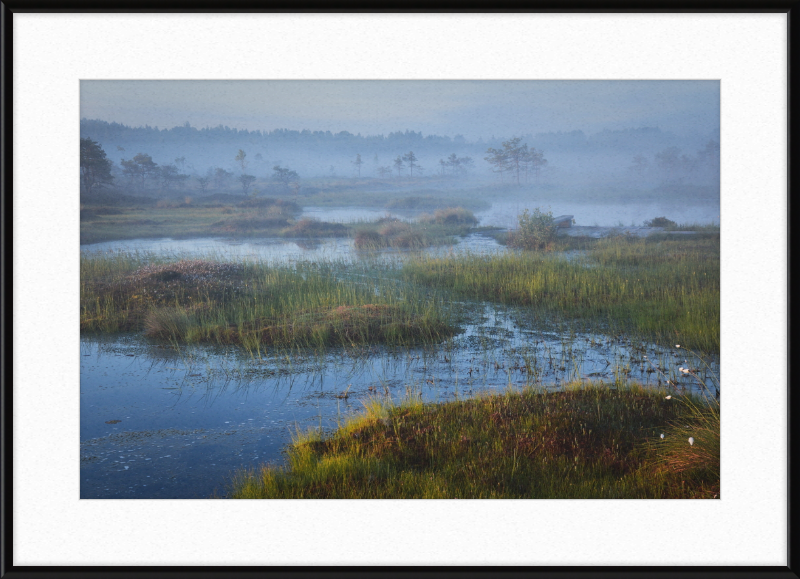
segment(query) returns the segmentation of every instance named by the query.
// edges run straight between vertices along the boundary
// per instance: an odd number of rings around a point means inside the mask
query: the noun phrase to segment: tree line
[[[183,172],[187,165],[185,157],[176,157],[173,163],[158,165],[149,154],[139,152],[130,159],[121,158],[119,164],[119,175],[129,187],[143,191],[154,184],[164,190],[184,187],[192,176]],[[542,152],[521,143],[521,138],[515,137],[502,143],[502,149],[489,148],[485,159],[502,180],[505,174],[510,174],[517,184],[528,181],[529,174],[536,175],[547,162]],[[98,188],[114,183],[116,168],[99,143],[89,138],[80,138],[81,185],[84,192],[90,193]],[[193,175],[201,192],[205,195],[212,186],[219,190],[223,190],[235,182],[240,186],[244,194],[248,194],[258,177],[247,172],[249,161],[247,153],[239,148],[233,159],[240,172],[238,176],[223,167],[209,167],[204,175]],[[424,171],[415,152],[411,150],[394,158],[393,166],[376,166],[376,173],[383,178],[396,172],[398,179],[406,174],[411,178],[424,175]],[[475,166],[472,157],[452,154],[445,159],[439,159],[440,176],[462,176]],[[300,176],[296,170],[276,164],[270,179],[297,193]],[[359,178],[364,160],[359,152],[353,162]],[[373,159],[376,165],[380,162],[376,153]]]
[[[160,165],[153,161],[151,154],[139,153],[128,159],[120,158],[118,177],[125,179],[128,187],[145,191],[149,186],[156,186],[163,190],[182,187],[192,176],[181,172],[187,163],[185,157],[176,158],[174,163]],[[89,138],[80,138],[80,179],[82,191],[89,194],[101,188],[115,184],[115,166],[99,143]],[[219,190],[224,190],[235,181],[246,195],[257,178],[245,172],[248,166],[247,153],[240,148],[234,158],[242,173],[237,176],[232,172],[220,167],[209,167],[205,175],[195,175],[194,177],[200,190],[205,194],[212,185]],[[275,165],[271,176],[272,180],[283,185],[286,189],[298,190],[299,173],[289,168]]]
[[[635,178],[642,180],[655,180],[665,183],[676,184],[690,178],[698,178],[718,181],[720,166],[720,145],[718,141],[710,140],[694,155],[683,153],[679,147],[668,147],[654,154],[651,159],[644,155],[640,154],[634,156],[628,169],[629,173]]]

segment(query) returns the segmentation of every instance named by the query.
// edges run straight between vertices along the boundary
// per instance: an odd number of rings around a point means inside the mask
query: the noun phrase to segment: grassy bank
[[[354,247],[359,250],[377,250],[385,248],[408,249],[415,249],[456,243],[456,237],[465,235],[477,224],[477,220],[472,212],[461,207],[450,207],[436,210],[431,214],[422,214],[414,221],[406,221],[391,217],[382,218],[375,221],[351,224],[354,240]]]
[[[469,256],[426,257],[407,262],[403,271],[405,278],[416,283],[439,287],[478,299],[530,306],[559,319],[579,319],[592,324],[594,330],[628,333],[662,344],[680,343],[704,353],[718,353],[720,346],[720,252],[718,234],[710,234],[678,239],[617,237],[599,240],[567,241],[572,245],[584,243],[585,254],[569,258],[546,252],[521,252],[490,256]]]
[[[372,403],[365,412],[326,437],[315,431],[301,436],[289,447],[287,468],[265,467],[255,472],[240,472],[233,481],[229,496],[233,498],[715,498],[719,496],[719,405],[630,384],[604,385],[572,384],[563,391],[551,393],[530,390],[439,404],[406,403],[400,406]]]
[[[455,236],[466,234],[477,222],[472,212],[461,207],[445,207],[420,216],[414,221],[403,221],[393,218],[385,218],[370,222],[334,223],[299,216],[303,209],[293,201],[271,198],[248,198],[234,202],[227,196],[227,203],[211,202],[197,203],[188,197],[183,201],[161,201],[139,206],[82,206],[80,240],[82,244],[124,239],[171,237],[180,238],[219,236],[240,238],[249,237],[318,238],[355,237],[357,249],[376,249],[391,247],[402,249],[416,249],[455,242]]]
[[[439,341],[454,334],[446,305],[428,299],[412,287],[400,290],[378,279],[376,285],[342,281],[335,266],[326,268],[313,264],[272,267],[259,263],[243,262],[227,263],[210,260],[188,259],[170,261],[149,256],[125,254],[83,255],[80,263],[81,283],[81,332],[101,332],[140,331],[157,340],[180,343],[199,342],[240,345],[255,351],[264,346],[282,346],[317,347],[371,343],[404,344]]]
[[[271,198],[232,198],[228,195],[224,203],[207,199],[201,203],[188,196],[181,200],[162,200],[150,204],[125,207],[95,206],[81,206],[80,242],[85,243],[122,239],[165,237],[179,238],[235,235],[246,236],[292,236],[301,209],[295,202]]]

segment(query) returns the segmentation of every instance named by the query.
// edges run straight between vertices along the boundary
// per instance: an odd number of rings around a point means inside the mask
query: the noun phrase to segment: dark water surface
[[[336,350],[307,357],[276,355],[271,359],[253,359],[235,350],[198,346],[177,352],[132,334],[107,340],[83,338],[81,344],[81,498],[202,498],[223,494],[233,472],[243,467],[255,468],[264,463],[283,463],[282,450],[295,433],[313,428],[332,429],[350,414],[360,412],[371,399],[398,402],[413,396],[428,401],[444,401],[529,385],[555,389],[571,379],[613,380],[618,376],[632,378],[655,385],[664,380],[642,357],[642,347],[670,379],[696,389],[690,380],[681,379],[677,367],[684,364],[680,353],[602,336],[533,329],[511,308],[484,306],[464,333],[436,348],[389,349],[376,347],[355,351]]]
[[[678,371],[685,358],[685,352],[602,335],[585,333],[562,323],[538,319],[524,308],[466,302],[454,304],[464,321],[463,332],[447,342],[428,348],[389,349],[375,346],[349,351],[336,348],[318,354],[290,355],[274,352],[262,360],[234,348],[195,346],[179,349],[154,343],[139,335],[81,338],[81,498],[205,498],[223,496],[234,472],[243,468],[254,469],[265,463],[284,464],[283,450],[297,432],[315,428],[330,430],[350,415],[361,412],[370,400],[399,402],[410,397],[431,401],[443,401],[532,385],[553,390],[574,379],[613,381],[617,376],[655,385],[671,380],[692,391],[699,386]],[[295,261],[345,261],[363,259],[352,247],[352,240],[329,239],[312,242],[280,239],[231,240],[227,239],[145,239],[82,245],[81,252],[134,251],[180,256],[209,256],[287,263]],[[506,251],[491,238],[474,233],[453,246],[429,249],[428,253],[460,252],[487,253]],[[404,253],[391,250],[377,254],[377,259],[402,260]],[[710,367],[718,378],[720,366],[715,361]],[[703,368],[700,361],[690,360],[690,365]]]

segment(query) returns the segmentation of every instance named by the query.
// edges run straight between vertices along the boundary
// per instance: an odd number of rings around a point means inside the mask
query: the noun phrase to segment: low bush
[[[677,223],[667,218],[662,216],[663,217],[657,217],[651,220],[644,221],[643,225],[646,227],[654,227],[673,228],[677,227]]]
[[[518,218],[518,229],[510,233],[508,239],[508,246],[516,248],[530,250],[539,250],[551,248],[556,240],[558,228],[553,219],[552,212],[543,212],[537,207],[532,213],[526,208]]]

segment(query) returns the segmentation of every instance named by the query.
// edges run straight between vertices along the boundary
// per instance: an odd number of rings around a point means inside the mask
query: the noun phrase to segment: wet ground
[[[275,354],[266,358],[252,358],[238,350],[196,346],[176,350],[135,335],[81,338],[81,498],[203,498],[223,496],[234,472],[243,468],[254,469],[265,463],[283,464],[283,450],[297,432],[313,428],[331,429],[373,399],[399,402],[411,396],[430,401],[441,401],[530,385],[553,390],[574,379],[613,381],[617,376],[663,386],[670,380],[680,388],[697,391],[701,386],[677,369],[686,365],[684,352],[631,341],[625,338],[586,333],[556,320],[536,319],[524,308],[473,302],[455,303],[464,332],[444,343],[428,348],[392,349],[371,346],[356,350],[331,349],[321,354]],[[81,252],[135,251],[180,256],[208,256],[287,263],[298,261],[353,261],[365,259],[349,240],[209,239],[145,239],[82,245]],[[507,251],[490,236],[473,233],[454,245],[427,249],[423,253],[436,254],[453,252],[490,253]],[[403,260],[408,253],[391,250],[370,253],[366,259]],[[689,366],[720,376],[718,362],[706,368],[700,360],[689,360]],[[710,373],[705,378],[712,392],[715,385]]]
[[[566,228],[559,228],[559,234],[577,237],[586,236],[584,237],[598,238],[619,235],[628,235],[638,237],[645,237],[657,233],[663,233],[665,228],[659,227],[648,227],[634,226],[626,227],[622,226],[612,227],[578,226],[573,226]],[[694,235],[696,232],[688,231],[671,231],[667,234],[674,235]]]
[[[252,359],[235,350],[195,346],[179,352],[131,334],[109,340],[81,339],[81,498],[200,498],[223,495],[233,472],[241,468],[256,468],[265,463],[282,464],[282,451],[295,433],[311,428],[334,429],[341,420],[360,411],[372,399],[398,402],[413,396],[434,402],[531,385],[555,390],[574,378],[612,381],[617,377],[632,378],[655,386],[669,379],[690,390],[698,387],[676,370],[684,363],[681,353],[601,335],[572,333],[532,319],[516,308],[464,303],[464,311],[472,312],[462,334],[436,347],[397,350],[375,347],[352,351],[337,349],[318,355]]]

